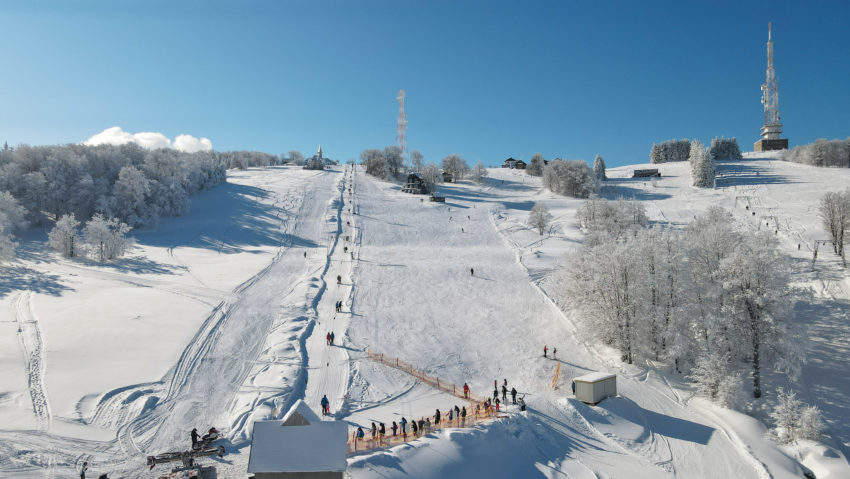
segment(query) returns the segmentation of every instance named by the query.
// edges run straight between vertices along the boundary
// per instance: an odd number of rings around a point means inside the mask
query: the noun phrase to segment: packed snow
[[[138,244],[126,257],[103,263],[82,259],[63,259],[47,248],[45,231],[32,229],[21,242],[20,260],[8,267],[0,286],[0,474],[5,477],[72,476],[88,460],[90,476],[106,472],[112,477],[150,477],[144,456],[189,447],[188,431],[216,426],[224,432],[225,458],[203,460],[217,467],[219,477],[246,477],[253,422],[279,418],[300,398],[318,412],[323,394],[330,399],[331,419],[345,421],[351,428],[426,416],[464,401],[416,381],[411,375],[367,360],[366,350],[397,356],[430,374],[490,397],[494,380],[517,388],[529,406],[524,414],[510,405],[506,417],[468,429],[444,429],[402,446],[349,456],[347,477],[802,477],[805,466],[820,477],[849,477],[850,427],[850,371],[844,366],[848,356],[850,277],[835,256],[823,247],[811,272],[812,242],[827,237],[815,212],[821,193],[847,188],[850,170],[819,168],[754,157],[718,164],[717,189],[692,188],[688,163],[657,164],[661,179],[631,179],[631,170],[649,165],[609,168],[603,195],[642,201],[651,220],[681,226],[712,204],[731,210],[743,228],[775,230],[784,251],[795,259],[794,283],[815,292],[815,300],[795,313],[809,335],[808,362],[798,383],[765,370],[766,399],[780,386],[797,390],[805,402],[819,406],[828,425],[824,440],[779,447],[767,435],[768,410],[757,407],[747,414],[717,407],[697,396],[682,376],[620,361],[615,352],[579,334],[573,312],[560,310],[551,297],[549,279],[565,253],[576,250],[584,239],[574,216],[583,201],[556,195],[542,188],[540,179],[518,170],[491,169],[481,185],[468,181],[439,185],[445,204],[401,192],[399,184],[377,180],[351,164],[323,171],[276,167],[229,171],[227,183],[192,197],[192,210],[183,217],[163,219],[157,228],[132,232]],[[570,392],[570,379],[595,372],[616,373],[619,395],[592,406],[577,401]],[[545,202],[554,219],[543,235],[526,222],[537,202]]]

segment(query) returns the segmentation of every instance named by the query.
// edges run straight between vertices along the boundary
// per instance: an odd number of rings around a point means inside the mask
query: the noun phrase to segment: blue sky
[[[428,161],[438,162],[450,152],[493,166],[509,156],[526,159],[540,151],[547,159],[558,157],[591,159],[601,153],[610,166],[647,161],[651,143],[673,138],[737,137],[745,151],[756,141],[763,118],[759,88],[764,79],[767,22],[773,21],[781,116],[791,145],[850,136],[850,41],[846,28],[850,12],[850,1],[619,2],[599,1],[522,2],[407,1],[79,2],[0,2],[0,142],[39,144],[79,142],[109,127],[118,126],[129,132],[156,131],[172,138],[181,133],[210,138],[215,149],[254,149],[278,154],[295,148],[309,154],[321,143],[328,156],[342,161],[355,157],[364,149],[395,143],[396,92],[403,88],[407,93],[409,149],[419,149]]]

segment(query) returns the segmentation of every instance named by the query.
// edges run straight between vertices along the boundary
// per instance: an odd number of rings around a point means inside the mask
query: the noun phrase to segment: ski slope
[[[577,335],[570,311],[561,311],[550,298],[548,277],[563,254],[579,247],[583,238],[573,218],[582,201],[553,195],[542,189],[539,180],[516,170],[493,169],[482,186],[468,182],[440,185],[445,205],[400,192],[399,185],[373,179],[352,165],[321,172],[277,167],[230,172],[227,184],[193,198],[192,213],[164,221],[154,230],[135,232],[139,244],[130,257],[103,265],[83,260],[62,260],[44,249],[44,232],[34,230],[22,244],[22,260],[0,285],[0,471],[3,477],[69,476],[87,459],[92,471],[116,477],[148,477],[143,456],[187,447],[190,428],[223,428],[228,456],[215,462],[220,477],[245,477],[252,422],[281,416],[300,397],[317,411],[323,394],[330,399],[332,416],[353,428],[431,415],[463,401],[420,383],[404,373],[366,360],[366,349],[400,357],[430,374],[490,396],[494,380],[506,379],[524,395],[530,411],[521,415],[509,407],[508,418],[463,430],[443,430],[403,446],[350,457],[349,477],[802,477],[801,461],[821,477],[850,477],[846,456],[850,431],[841,419],[850,416],[850,377],[843,367],[848,353],[848,275],[825,249],[811,273],[811,241],[824,235],[814,212],[821,192],[845,188],[850,172],[812,168],[762,158],[721,165],[717,190],[691,189],[687,164],[656,165],[664,176],[655,182],[629,179],[632,167],[611,169],[604,194],[643,201],[652,220],[681,225],[713,203],[733,211],[743,228],[773,228],[797,263],[795,282],[816,292],[815,300],[796,315],[811,330],[810,360],[799,383],[767,373],[768,388],[791,385],[823,410],[830,431],[823,444],[781,449],[766,439],[764,425],[750,416],[717,408],[694,396],[680,377],[618,362],[615,354]],[[599,370],[617,372],[620,396],[591,407],[570,398],[568,378]],[[524,224],[536,201],[544,201],[556,218],[543,237]],[[542,345],[558,349],[557,359],[543,359]],[[330,330],[336,335],[335,346],[325,344]],[[557,390],[551,386],[559,365]],[[764,420],[764,409],[752,413]]]

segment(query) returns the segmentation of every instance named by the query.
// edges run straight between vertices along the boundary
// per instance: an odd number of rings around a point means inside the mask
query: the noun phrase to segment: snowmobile
[[[209,446],[213,442],[220,438],[220,433],[215,427],[211,427],[206,434],[202,436],[194,448],[197,450],[205,448]]]
[[[191,450],[170,452],[164,453],[154,456],[147,456],[147,464],[151,470],[158,464],[177,461],[182,461],[185,468],[194,468],[194,458],[199,457],[214,456],[223,457],[225,450],[223,446],[208,446],[203,448]]]

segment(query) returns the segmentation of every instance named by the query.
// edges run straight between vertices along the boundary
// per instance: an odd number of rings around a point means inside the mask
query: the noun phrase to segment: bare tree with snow
[[[55,250],[59,252],[65,257],[76,257],[79,246],[78,229],[80,222],[76,220],[73,214],[64,215],[57,221],[55,227],[48,233],[48,244]]]
[[[133,243],[133,239],[126,236],[131,228],[126,224],[121,222],[116,218],[107,219],[97,213],[86,223],[83,229],[83,237],[86,245],[99,261],[103,261],[116,258],[122,256]]]
[[[305,162],[305,158],[303,154],[299,151],[295,150],[290,150],[287,154],[288,159],[291,164],[299,166],[303,166]]]
[[[552,219],[552,216],[548,209],[544,203],[535,203],[528,217],[528,223],[532,228],[537,229],[541,236]]]
[[[488,175],[487,169],[480,160],[476,164],[472,169],[471,173],[471,177],[474,182],[480,184],[484,182],[484,180]]]
[[[526,173],[532,176],[542,176],[544,169],[545,165],[545,161],[543,156],[539,153],[535,153],[532,157],[529,164],[526,168]]]
[[[593,171],[584,160],[553,160],[545,167],[542,179],[543,186],[555,193],[578,198],[587,198],[599,191],[599,181]]]
[[[420,172],[422,168],[423,164],[424,157],[423,157],[422,153],[415,149],[410,152],[410,160],[413,168],[416,172]]]
[[[846,232],[850,227],[850,188],[842,192],[827,192],[820,200],[818,212],[824,226],[832,237],[834,252],[840,255],[846,268],[846,262],[844,250],[844,240]]]
[[[455,180],[462,179],[470,169],[467,163],[463,158],[456,154],[451,154],[442,159],[442,164],[443,170],[451,174]]]

